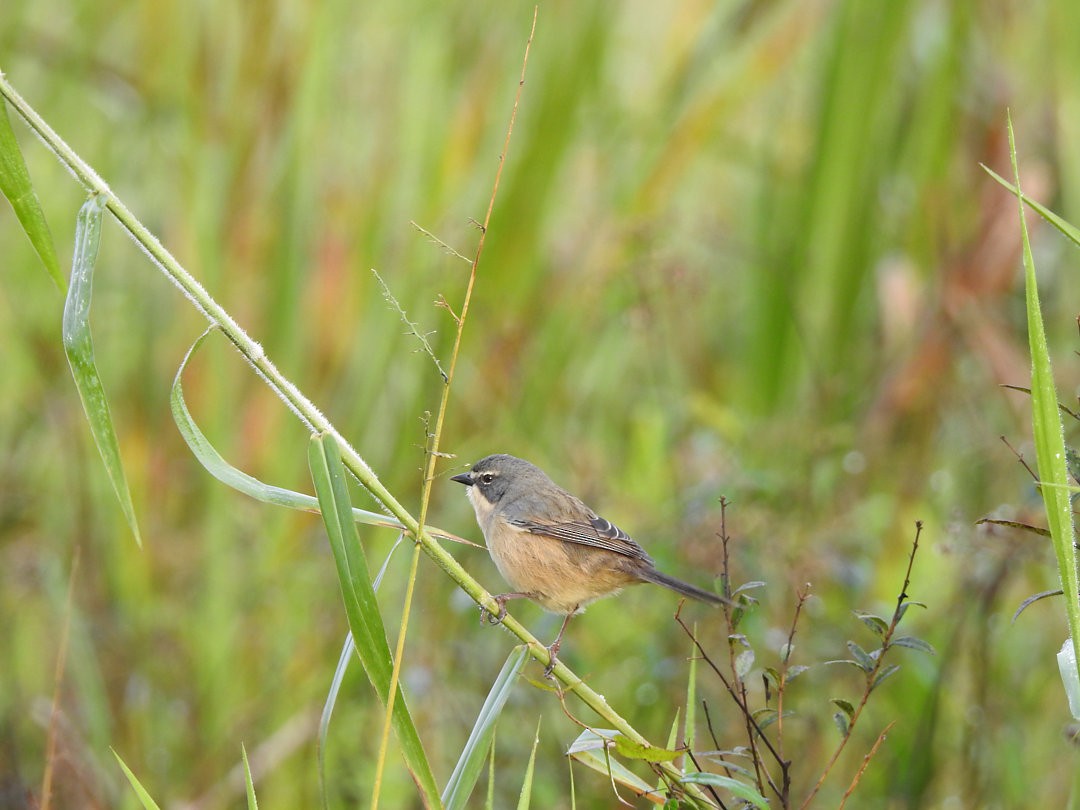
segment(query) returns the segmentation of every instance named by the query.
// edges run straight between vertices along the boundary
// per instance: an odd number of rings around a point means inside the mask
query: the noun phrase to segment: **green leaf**
[[[616,734],[614,738],[615,748],[618,754],[624,757],[654,763],[669,762],[674,760],[686,752],[682,750],[672,750],[646,745],[633,741],[621,734]]]
[[[900,670],[900,665],[890,665],[884,667],[879,671],[870,687],[870,691],[872,691],[878,687],[882,682]]]
[[[937,654],[934,648],[927,642],[919,638],[911,636],[902,636],[893,639],[890,643],[890,646],[898,646],[918,650],[933,655]]]
[[[53,240],[42,207],[31,182],[28,169],[8,117],[6,101],[0,96],[0,190],[8,200],[15,214],[50,276],[61,292],[66,292],[67,285],[61,271]]]
[[[846,716],[849,719],[853,718],[854,714],[854,706],[849,701],[842,699],[831,699],[830,702],[837,706]]]
[[[310,495],[300,493],[265,483],[243,472],[229,464],[216,450],[198,426],[188,408],[183,394],[182,377],[193,354],[216,329],[212,327],[202,333],[189,348],[176,373],[170,395],[170,404],[174,421],[186,444],[201,465],[215,478],[230,487],[256,500],[273,505],[315,513],[320,512],[318,499]],[[353,519],[358,523],[403,531],[405,527],[393,517],[353,507]],[[460,542],[461,538],[443,530],[429,525],[427,530],[435,537]]]
[[[258,810],[258,806],[252,776],[246,751],[242,743],[242,758],[244,770],[247,799],[248,810]]]
[[[528,810],[531,798],[534,772],[536,751],[539,743],[540,718],[538,720],[534,740],[521,791],[519,795],[519,801],[517,806],[517,810]]]
[[[120,766],[143,806],[144,810],[161,810],[146,790],[114,749],[110,749]]]
[[[104,197],[93,195],[81,208],[77,219],[71,283],[67,293],[63,315],[63,343],[68,360],[92,434],[124,516],[134,535],[137,544],[141,547],[141,538],[120,456],[119,446],[103,386],[96,367],[89,320],[91,304],[93,275],[98,253]]]
[[[1035,211],[1076,245],[1080,246],[1080,230],[1038,202],[1018,191],[1018,180],[1016,185],[1003,178],[984,164],[980,164],[989,175],[1001,185],[1007,189]],[[1010,140],[1010,148],[1015,159],[1015,145]],[[1009,126],[1011,138],[1011,120]]]
[[[320,788],[324,808],[328,808],[325,774],[325,753],[329,727],[336,701],[349,663],[356,648],[351,631],[347,634],[322,712],[316,744],[316,749]],[[404,536],[400,535],[388,553],[379,572],[374,579],[373,588],[377,591],[394,553],[403,541]]]
[[[573,759],[611,779],[618,784],[622,785],[640,796],[653,793],[655,789],[616,760],[610,757],[607,748],[611,745],[618,732],[610,729],[588,729],[583,731],[569,748],[567,754]]]
[[[1075,640],[1080,638],[1080,602],[1078,598],[1078,577],[1073,516],[1069,492],[1063,429],[1039,299],[1036,273],[1024,213],[1025,199],[1021,191],[1014,135],[1010,116],[1008,122],[1009,145],[1019,212],[1025,274],[1025,293],[1029,346],[1032,362],[1031,396],[1033,433],[1039,481],[1065,599],[1070,637]],[[1073,227],[1051,220],[1075,244],[1080,245],[1080,233]]]
[[[861,648],[858,644],[853,641],[848,641],[847,646],[853,657],[855,663],[866,672],[872,671],[874,664],[872,657]]]
[[[842,736],[846,736],[848,734],[850,727],[850,722],[848,716],[842,712],[836,712],[833,716],[834,722]]]
[[[442,800],[447,810],[467,807],[469,798],[484,767],[494,736],[496,723],[515,683],[528,657],[528,648],[524,645],[519,645],[512,650],[489,692],[452,774],[442,794]]]
[[[335,562],[348,620],[358,654],[370,681],[383,705],[387,705],[392,671],[392,658],[368,569],[353,518],[346,475],[337,445],[332,436],[322,434],[313,436],[309,448],[309,463]],[[439,791],[399,683],[396,694],[391,719],[401,752],[426,805],[439,807]]]
[[[901,620],[902,620],[908,609],[912,606],[920,607],[926,609],[927,605],[924,603],[916,601],[904,601],[898,605],[896,617],[897,624]]]
[[[889,625],[884,619],[876,615],[860,611],[854,611],[854,613],[878,638],[883,638],[888,630]]]
[[[726,790],[736,797],[745,801],[762,810],[768,810],[770,804],[753,786],[724,775],[712,773],[697,772],[686,776],[680,781],[684,783],[704,785],[721,788]]]

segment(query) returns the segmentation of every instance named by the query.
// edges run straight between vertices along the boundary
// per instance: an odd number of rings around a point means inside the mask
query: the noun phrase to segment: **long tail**
[[[654,568],[635,571],[642,580],[660,585],[683,595],[709,604],[716,605],[726,604],[733,605],[731,601],[714,593],[707,591],[668,575]]]

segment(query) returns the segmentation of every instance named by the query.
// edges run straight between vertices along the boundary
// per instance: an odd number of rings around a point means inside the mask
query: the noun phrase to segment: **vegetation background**
[[[896,652],[902,670],[872,696],[868,717],[818,804],[834,807],[876,734],[898,720],[861,782],[859,807],[1062,807],[1077,763],[1061,732],[1069,715],[1053,658],[1066,633],[1060,602],[1042,602],[1011,623],[1019,601],[1058,582],[1049,545],[1035,536],[976,527],[984,515],[1038,522],[1041,502],[1001,435],[1023,452],[1030,434],[1027,397],[999,387],[1028,381],[1016,203],[978,164],[1008,173],[1005,107],[1014,113],[1025,190],[1075,222],[1080,218],[1080,6],[1071,0],[913,0],[906,2],[744,0],[740,2],[543,2],[523,100],[482,265],[448,418],[444,474],[494,450],[530,457],[640,540],[665,570],[705,584],[718,567],[719,496],[727,496],[737,578],[769,583],[747,628],[761,665],[775,662],[800,584],[813,583],[795,661],[806,665],[846,656],[846,639],[866,639],[852,609],[891,612],[918,518],[926,525],[910,596],[929,605],[904,620],[938,655]],[[228,3],[7,0],[0,9],[0,69],[356,445],[394,493],[419,493],[425,413],[435,407],[441,381],[387,304],[369,270],[375,267],[445,357],[453,324],[433,300],[461,301],[468,266],[416,232],[412,220],[471,256],[501,148],[534,7],[508,2]],[[184,447],[168,413],[168,385],[202,321],[114,225],[105,226],[94,301],[95,341],[146,543],[137,551],[100,467],[59,342],[61,300],[6,206],[0,224],[0,801],[14,807],[41,786],[55,665],[66,621],[71,627],[55,759],[59,806],[135,807],[135,800],[108,751],[114,747],[163,805],[211,808],[240,802],[227,779],[244,745],[256,754],[262,808],[319,806],[314,734],[347,627],[321,521],[254,503],[209,478]],[[512,640],[478,625],[476,608],[427,562],[422,564],[403,677],[437,776],[445,781]],[[563,657],[644,733],[663,741],[686,688],[688,641],[672,620],[674,596],[644,587],[592,608],[570,627]],[[310,492],[303,429],[222,341],[196,359],[184,385],[191,407],[218,449],[237,466],[268,482]],[[496,743],[496,807],[516,800],[538,715],[543,715],[534,806],[570,807],[565,749],[578,732],[549,694],[521,683],[506,711]],[[357,666],[339,698],[326,752],[330,806],[366,803],[382,714]],[[855,671],[817,665],[793,686],[796,794],[809,788],[837,740],[829,698],[858,696]],[[1046,319],[1062,392],[1076,390],[1076,256],[1055,233],[1032,221]],[[68,256],[82,189],[14,122],[59,247]],[[479,535],[459,487],[437,483],[432,522],[469,537]],[[719,684],[702,674],[700,686],[720,738],[737,744],[739,719]],[[392,563],[379,596],[393,628],[407,571],[405,554]],[[613,806],[605,780],[576,771],[577,807]],[[415,791],[395,760],[382,806],[409,807]],[[503,584],[482,551],[452,550],[493,591]],[[706,608],[687,606],[705,641],[725,651],[724,630]],[[365,530],[369,559],[378,567],[395,537]],[[546,638],[556,620],[524,605],[515,612]],[[65,593],[77,549],[72,608]]]

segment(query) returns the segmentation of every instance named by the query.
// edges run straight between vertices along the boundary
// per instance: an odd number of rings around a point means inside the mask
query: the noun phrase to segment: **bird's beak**
[[[472,486],[474,482],[472,477],[471,472],[466,472],[451,477],[450,480],[468,486]]]

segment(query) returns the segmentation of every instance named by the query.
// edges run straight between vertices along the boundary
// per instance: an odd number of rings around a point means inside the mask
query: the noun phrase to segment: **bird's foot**
[[[498,606],[498,612],[494,614],[481,604],[480,611],[480,619],[482,624],[486,623],[493,625],[497,625],[501,623],[507,614],[506,602],[511,598],[515,598],[518,594],[499,594],[492,597]]]
[[[558,662],[557,654],[561,645],[561,633],[560,638],[556,639],[547,649],[549,654],[549,662],[545,669],[543,674],[545,678],[551,678],[554,670]]]

